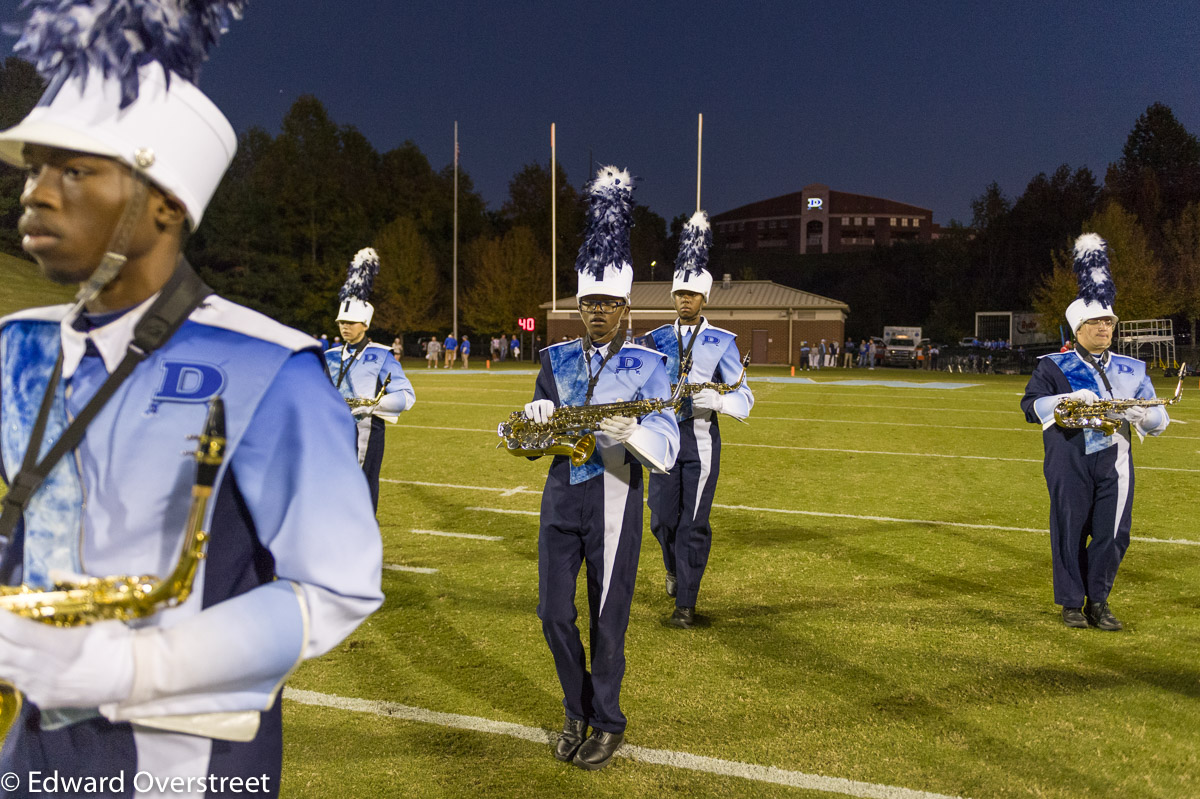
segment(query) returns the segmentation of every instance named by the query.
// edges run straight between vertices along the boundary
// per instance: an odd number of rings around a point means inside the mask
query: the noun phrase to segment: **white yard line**
[[[411,529],[410,532],[414,534],[444,537],[462,538],[467,539],[490,541],[500,541],[504,539],[500,536],[492,536],[464,533],[438,531],[418,529]]]
[[[755,781],[866,799],[960,799],[951,796],[906,788],[831,777],[697,755],[678,751],[654,749],[626,744],[617,751],[616,756],[638,762]],[[502,735],[542,745],[550,745],[557,739],[557,733],[550,730],[480,717],[434,711],[396,703],[343,697],[287,687],[284,692],[285,699],[301,704],[357,712],[456,729]]]
[[[386,570],[397,571],[421,574],[434,574],[438,573],[438,569],[434,568],[405,566],[398,564],[391,564],[385,563],[382,567]]]
[[[714,503],[713,507],[727,510],[760,512],[893,523],[922,524],[929,525],[1018,532],[1047,533],[1047,529],[938,520],[930,520],[814,511],[737,505],[730,505]],[[384,482],[461,490],[474,490],[508,495],[519,494],[540,495],[540,490],[502,488],[388,479]],[[1165,539],[1149,537],[1131,536],[1132,540],[1153,543],[1200,546],[1200,540],[1182,539]],[[473,506],[465,510],[520,515],[539,515],[538,511],[504,509]]]

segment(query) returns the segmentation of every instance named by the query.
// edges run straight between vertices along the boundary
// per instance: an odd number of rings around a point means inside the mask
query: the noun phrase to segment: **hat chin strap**
[[[75,318],[83,311],[87,304],[94,300],[108,284],[114,280],[127,261],[127,253],[136,225],[141,217],[149,191],[149,180],[142,170],[133,167],[131,171],[134,180],[131,195],[114,230],[105,253],[97,267],[92,274],[80,287],[75,297],[76,303],[69,314],[69,318]]]

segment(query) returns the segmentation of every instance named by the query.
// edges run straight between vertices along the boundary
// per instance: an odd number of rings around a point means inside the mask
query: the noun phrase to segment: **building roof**
[[[849,214],[886,216],[891,214],[928,215],[932,218],[932,210],[887,199],[833,190],[828,190],[829,207],[825,209],[830,216]],[[752,203],[714,215],[711,220],[715,222],[764,217],[800,217],[805,207],[804,192],[800,191]]]
[[[713,309],[777,309],[802,308],[841,309],[849,313],[849,306],[844,302],[792,288],[768,280],[753,280],[731,281],[727,289],[720,279],[714,281],[706,307]],[[637,311],[658,310],[674,310],[671,295],[672,281],[647,281],[633,283],[630,300],[631,307]],[[559,310],[570,310],[575,303],[575,298],[563,298],[560,302]],[[548,310],[552,303],[543,303],[540,307]]]

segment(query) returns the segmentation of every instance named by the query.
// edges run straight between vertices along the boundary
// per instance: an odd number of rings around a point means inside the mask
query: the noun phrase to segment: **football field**
[[[345,643],[295,672],[285,697],[285,796],[552,797],[784,796],[789,797],[1200,797],[1200,529],[1191,503],[1200,473],[1200,394],[1192,383],[1164,436],[1135,445],[1134,538],[1110,600],[1124,633],[1064,629],[1052,599],[1041,437],[1017,407],[1026,377],[929,374],[894,370],[823,370],[808,383],[779,369],[751,369],[756,404],[748,426],[722,418],[723,458],[713,514],[714,547],[697,606],[703,624],[687,632],[663,624],[674,604],[663,592],[663,563],[646,514],[638,581],[631,614],[622,705],[629,720],[625,748],[606,770],[593,774],[553,760],[548,741],[562,723],[561,693],[537,617],[537,510],[549,460],[529,461],[495,449],[497,423],[532,397],[533,371],[431,371],[407,361],[418,403],[388,430],[379,515],[384,543],[384,606]],[[579,597],[586,644],[586,593],[581,579]],[[1170,394],[1175,381],[1159,380],[1158,394]]]

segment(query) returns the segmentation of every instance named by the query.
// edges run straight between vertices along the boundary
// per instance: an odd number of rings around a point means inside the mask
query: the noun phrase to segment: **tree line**
[[[1047,331],[1057,333],[1062,311],[1076,293],[1069,248],[1081,231],[1095,231],[1109,241],[1120,314],[1127,320],[1175,315],[1195,333],[1200,311],[1200,144],[1165,105],[1154,103],[1136,120],[1119,158],[1109,166],[1102,184],[1088,168],[1063,165],[1033,177],[1019,196],[1010,199],[994,181],[973,200],[970,223],[951,222],[934,243],[900,243],[856,253],[805,255],[725,251],[718,231],[709,269],[741,279],[768,279],[849,303],[848,334],[856,338],[878,333],[885,324],[923,325],[931,337],[950,342],[973,331],[975,311],[1038,310]],[[450,164],[436,168],[411,140],[380,154],[356,127],[336,123],[316,96],[301,96],[289,109],[276,136],[257,127],[240,134],[238,152],[185,251],[202,276],[220,293],[308,332],[331,331],[337,293],[352,255],[364,245],[377,248],[382,263],[374,294],[376,335],[442,334],[451,328],[455,172]],[[499,209],[489,209],[463,168],[458,171],[458,261],[460,330],[483,335],[513,331],[518,317],[541,317],[539,306],[551,298],[550,164],[520,166]],[[668,279],[686,214],[667,219],[637,204],[631,243],[636,280]],[[557,165],[557,295],[574,296],[576,257],[586,217],[583,190]],[[42,82],[28,63],[11,56],[0,65],[0,126],[14,125],[41,96]],[[17,170],[0,170],[0,250],[21,254],[16,227],[22,176]]]

